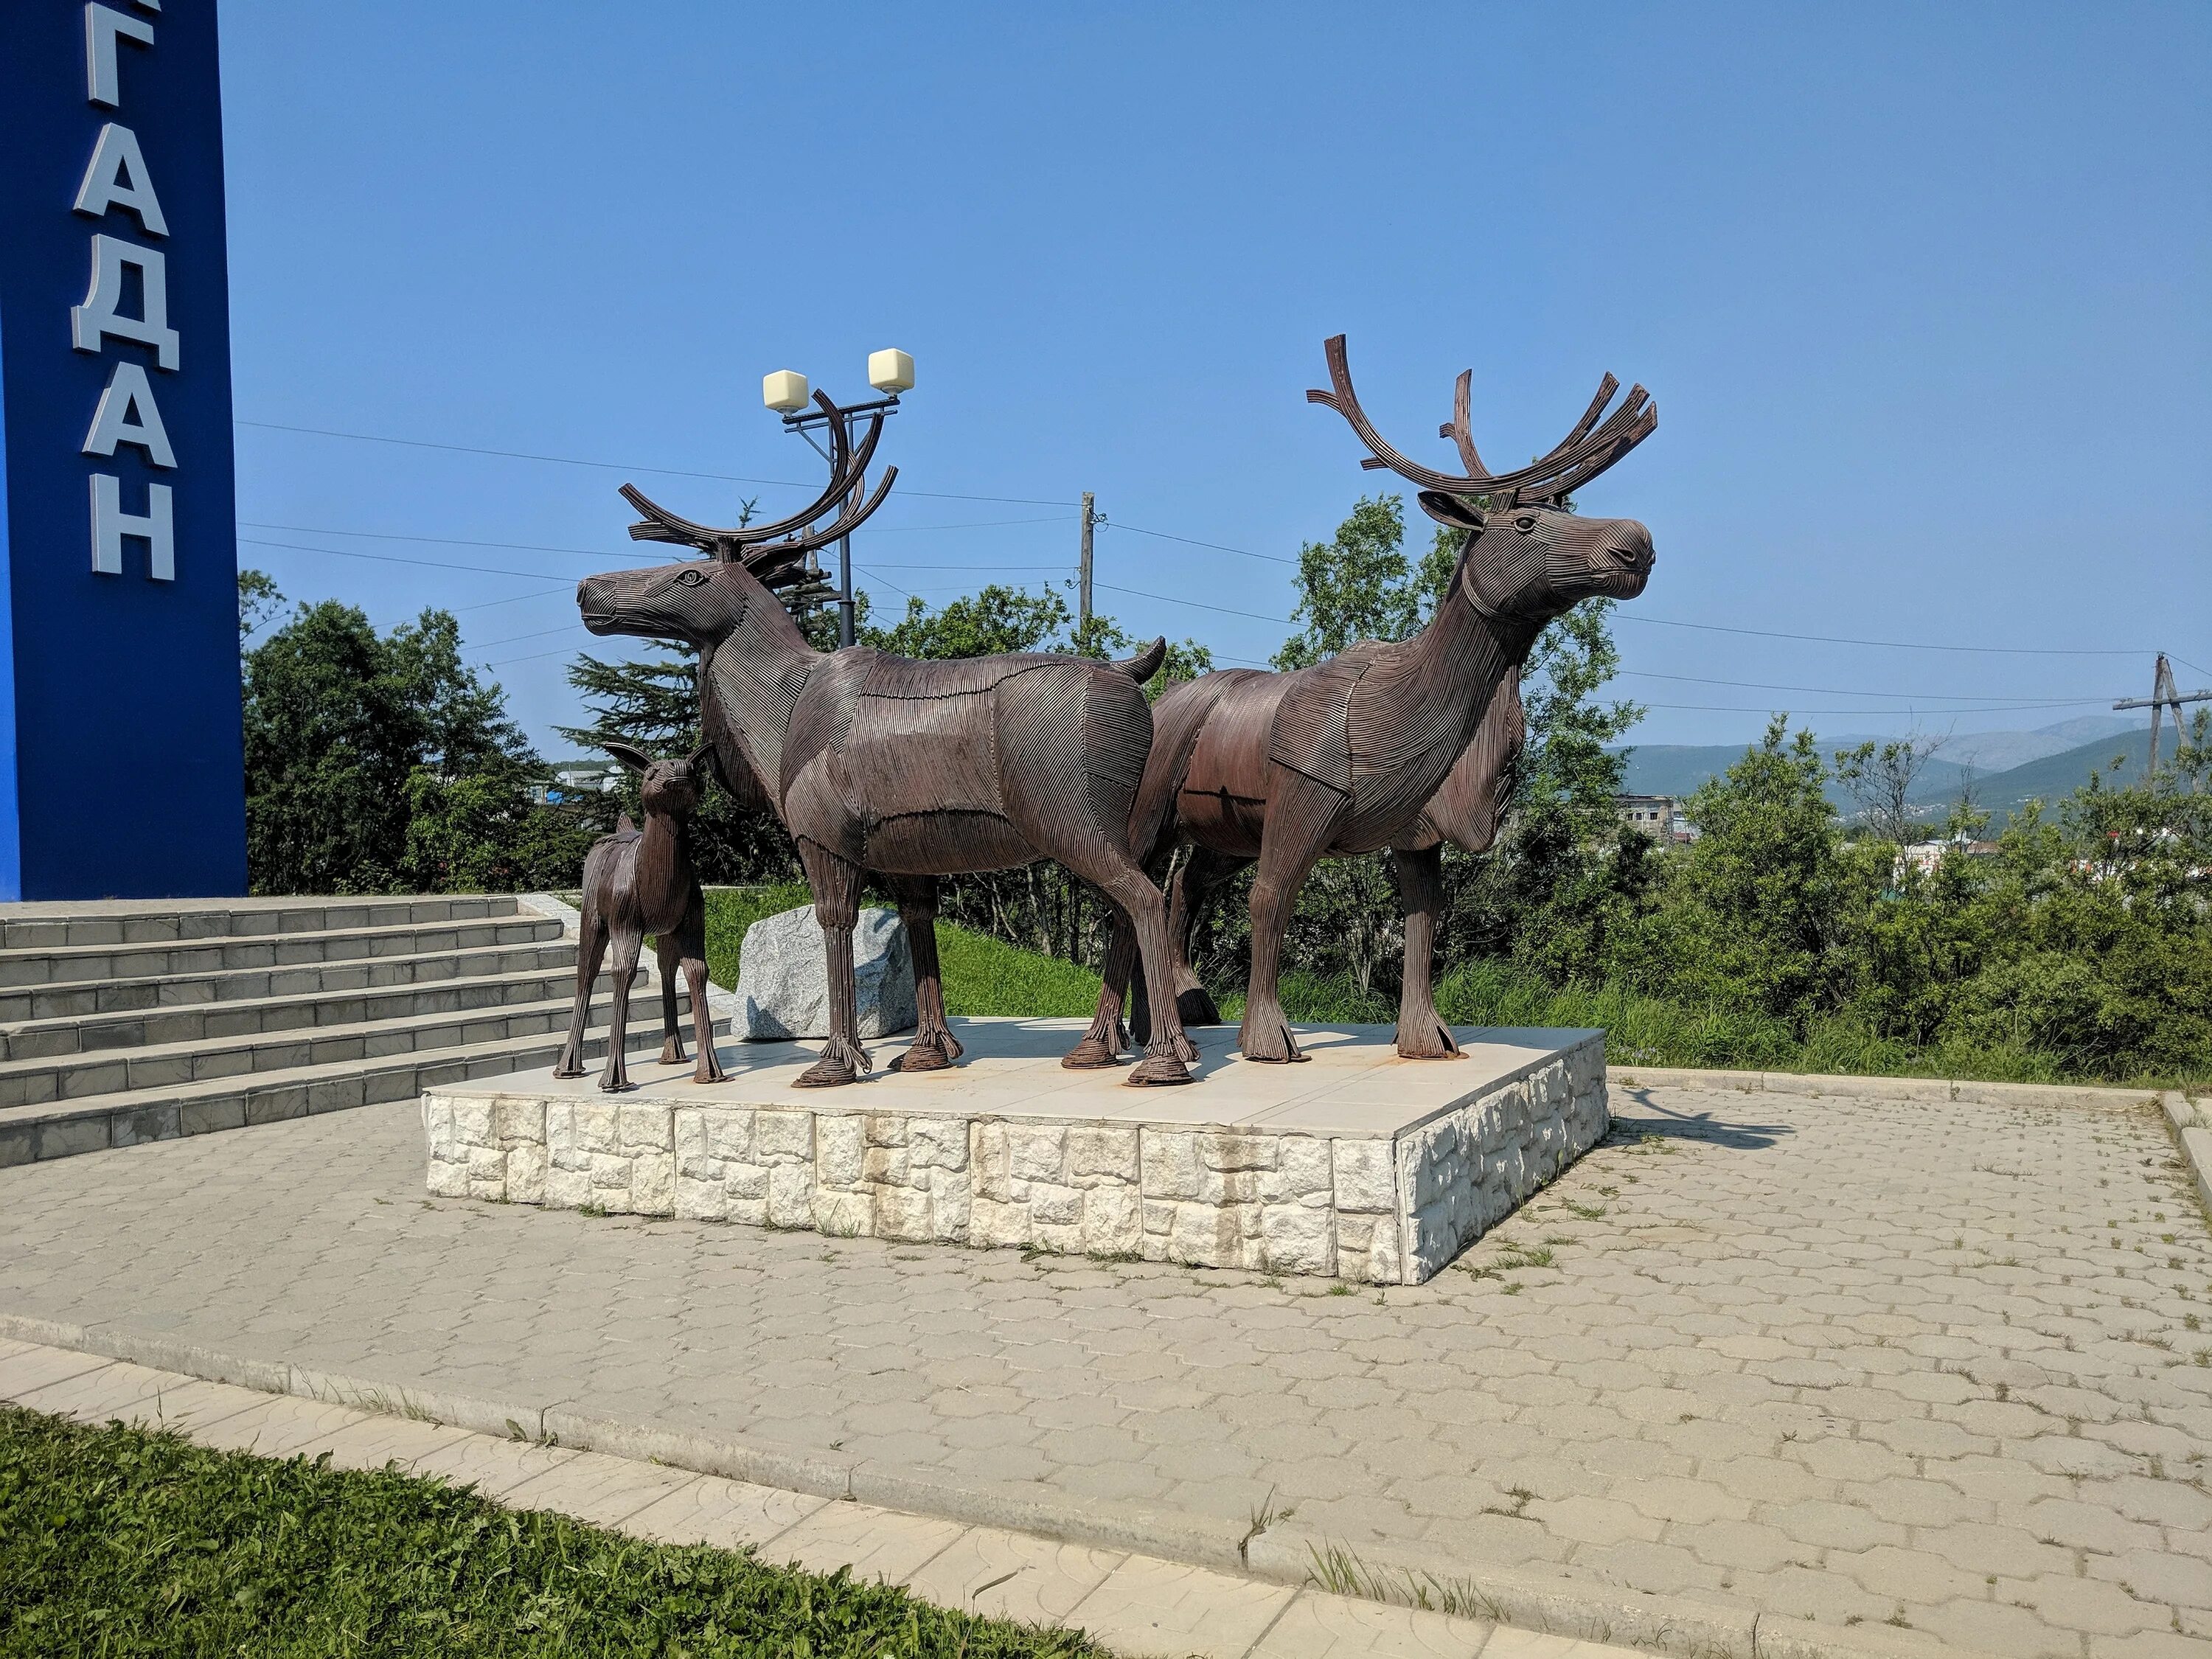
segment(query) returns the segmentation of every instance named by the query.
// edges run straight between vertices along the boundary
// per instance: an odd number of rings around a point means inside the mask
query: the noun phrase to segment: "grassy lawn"
[[[1090,1017],[1101,988],[1098,975],[1085,968],[939,921],[937,928],[948,1012],[963,1016]],[[708,967],[711,980],[726,989],[736,986],[744,932],[754,921],[811,902],[804,885],[716,890],[707,894]]]
[[[765,1565],[746,1554],[640,1541],[548,1513],[510,1511],[437,1480],[204,1449],[171,1435],[112,1425],[100,1429],[0,1406],[0,1656],[156,1656],[384,1655],[398,1659],[466,1659],[471,1656],[737,1656],[842,1659],[882,1655],[1011,1659],[1104,1653],[1075,1632],[1036,1631],[937,1609],[894,1589]]]
[[[1799,1035],[1780,1022],[1733,1007],[1694,1007],[1612,986],[1553,986],[1504,962],[1480,960],[1460,964],[1442,975],[1434,993],[1438,1011],[1451,1024],[1480,1026],[1601,1027],[1607,1030],[1608,1060],[1616,1065],[2036,1082],[2072,1082],[2154,1088],[2175,1086],[2175,1079],[2097,1077],[2069,1068],[2058,1056],[2033,1051],[1953,1044],[1922,1048],[1875,1036],[1846,1019],[1830,1020]],[[941,922],[939,930],[949,1012],[969,1016],[1089,1017],[1099,990],[1098,975],[1083,967]],[[709,969],[717,984],[733,987],[744,927],[755,920],[809,902],[803,885],[720,890],[708,894]],[[1282,1004],[1293,1022],[1392,1024],[1397,1016],[1395,995],[1293,970],[1283,974]],[[1224,1018],[1233,1023],[1243,1015],[1241,991],[1218,996]]]

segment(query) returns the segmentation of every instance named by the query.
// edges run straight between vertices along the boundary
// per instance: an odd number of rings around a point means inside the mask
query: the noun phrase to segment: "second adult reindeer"
[[[940,875],[1016,867],[1050,856],[1103,891],[1131,927],[1159,1019],[1131,1085],[1187,1084],[1197,1053],[1173,1015],[1164,898],[1129,852],[1130,811],[1152,741],[1152,713],[1137,681],[1158,664],[1155,652],[1132,665],[1036,653],[915,662],[863,646],[817,653],[775,594],[804,579],[807,556],[854,528],[883,501],[896,474],[890,467],[870,494],[864,477],[883,427],[878,412],[857,446],[848,442],[837,404],[818,392],[833,443],[831,484],[807,510],[774,524],[717,530],[675,517],[626,485],[623,494],[644,516],[633,538],[691,545],[711,557],[586,578],[578,587],[578,605],[591,631],[682,641],[699,651],[702,726],[726,781],[750,776],[796,841],[829,954],[831,1035],[801,1085],[851,1084],[871,1064],[857,1037],[852,935],[864,875],[885,878],[915,937],[921,1025],[904,1061],[909,1070],[947,1064],[961,1052],[945,1023],[930,927]],[[1095,1047],[1079,1047],[1068,1063],[1097,1063]],[[826,530],[806,528],[842,501]]]
[[[1620,384],[1608,374],[1582,417],[1560,443],[1526,468],[1495,474],[1483,465],[1470,432],[1470,371],[1458,378],[1453,417],[1440,432],[1454,440],[1466,471],[1455,475],[1424,467],[1388,446],[1367,419],[1354,392],[1342,335],[1324,343],[1332,388],[1307,397],[1341,415],[1370,453],[1362,467],[1389,470],[1419,486],[1419,502],[1431,518],[1468,532],[1449,588],[1425,629],[1407,641],[1361,641],[1320,665],[1290,673],[1234,669],[1204,676],[1170,690],[1154,711],[1158,733],[1132,817],[1130,843],[1148,868],[1160,868],[1178,841],[1258,868],[1250,899],[1252,966],[1238,1047],[1248,1059],[1282,1063],[1304,1058],[1279,1006],[1281,942],[1301,886],[1319,858],[1422,846],[1421,815],[1460,762],[1501,684],[1523,663],[1542,626],[1587,597],[1636,598],[1656,560],[1648,529],[1635,520],[1577,517],[1565,508],[1567,494],[1614,465],[1656,427],[1656,410],[1638,386],[1607,416]],[[1099,1008],[1087,1041],[1109,1046],[1117,1040],[1128,950],[1118,933],[1108,956]],[[1425,989],[1400,1022],[1401,1054],[1451,1053]],[[1435,894],[1421,901],[1431,924]]]

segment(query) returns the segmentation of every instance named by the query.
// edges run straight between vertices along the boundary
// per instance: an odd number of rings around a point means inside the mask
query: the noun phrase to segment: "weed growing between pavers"
[[[743,1553],[635,1540],[554,1514],[507,1511],[464,1489],[394,1472],[345,1472],[301,1458],[283,1462],[200,1448],[171,1434],[113,1425],[100,1429],[0,1406],[0,1656],[152,1656],[252,1654],[277,1659],[353,1651],[410,1656],[649,1655],[671,1659],[970,1656],[975,1659],[1105,1659],[1103,1651],[1075,1632],[1037,1631],[938,1609],[889,1587],[767,1565]]]
[[[1370,1566],[1350,1547],[1333,1543],[1322,1547],[1309,1547],[1308,1582],[1328,1593],[1405,1606],[1465,1618],[1504,1623],[1504,1613],[1498,1602],[1468,1579],[1440,1579],[1431,1573]]]

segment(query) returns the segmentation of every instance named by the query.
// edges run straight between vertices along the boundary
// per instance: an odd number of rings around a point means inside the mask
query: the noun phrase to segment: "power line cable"
[[[1094,586],[1105,591],[1154,599],[1169,604],[1254,619],[1285,626],[1295,626],[1290,620],[1150,592],[1143,590],[1133,590],[1103,582],[1095,582]]]
[[[1840,695],[1887,697],[1904,700],[1976,702],[2008,702],[2029,694],[1948,694],[1925,692],[1903,693],[1863,688],[1834,688],[1729,680],[1664,673],[1656,672],[1624,669],[1618,671],[1623,677],[1650,678],[1678,682],[1745,689],[1771,690],[1820,695]],[[2098,696],[2085,696],[2070,700],[2074,703],[2102,703],[2112,699]]]
[[[1827,636],[1715,624],[1691,623],[1618,610],[1613,613],[1614,619],[1636,623],[1809,642],[1832,643],[1864,647],[1975,653],[2038,655],[2140,656],[2142,651],[2044,647],[2009,647],[1875,640],[1842,636]]]
[[[808,489],[819,489],[818,484],[714,472],[621,463],[462,445],[238,418],[233,423],[245,427],[476,455],[585,467],[605,471],[637,472],[774,487]],[[910,489],[902,492],[911,497],[1073,507],[1079,503],[1066,501]]]
[[[338,550],[251,538],[237,538],[242,544],[289,549],[369,561],[502,575],[557,584],[562,586],[572,586],[574,579],[567,576],[553,576],[540,573],[455,563],[451,562],[407,558],[398,556],[374,554],[348,550]]]
[[[1103,528],[1127,530],[1138,534],[1181,544],[1227,552],[1247,557],[1295,566],[1301,562],[1297,559],[1258,552],[1140,527],[1116,520],[1109,524],[1102,520],[1099,526]]]

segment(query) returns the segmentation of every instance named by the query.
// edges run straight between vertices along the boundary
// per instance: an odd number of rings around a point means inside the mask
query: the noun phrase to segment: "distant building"
[[[1997,842],[1955,837],[1950,839],[1910,844],[1901,848],[1897,857],[1897,878],[1901,882],[1908,869],[1924,876],[1932,875],[1944,859],[1949,856],[1985,857],[1995,855],[2000,849]]]
[[[1698,840],[1699,833],[1686,815],[1682,801],[1674,796],[1619,794],[1614,797],[1614,805],[1623,823],[1662,843],[1686,843]]]
[[[612,792],[617,786],[621,769],[611,762],[585,761],[556,766],[551,783],[534,787],[532,796],[540,804],[574,803],[594,795]]]

